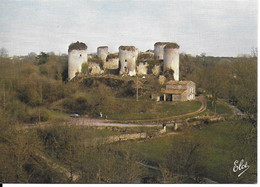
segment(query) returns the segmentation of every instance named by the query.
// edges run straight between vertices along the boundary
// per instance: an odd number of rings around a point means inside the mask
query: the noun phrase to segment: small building
[[[183,101],[194,100],[195,98],[195,83],[191,81],[177,81],[171,80],[166,83],[166,87],[161,89],[161,93],[159,97],[158,95],[156,99],[158,101]]]

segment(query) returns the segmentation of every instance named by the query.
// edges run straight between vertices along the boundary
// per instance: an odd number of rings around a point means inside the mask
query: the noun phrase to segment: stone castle
[[[144,75],[148,74],[148,67],[150,63],[146,62],[147,58],[153,59],[160,64],[155,64],[152,68],[152,74],[158,76],[161,71],[164,73],[168,71],[172,74],[173,80],[167,82],[163,82],[165,89],[162,89],[161,94],[157,95],[153,95],[153,98],[158,101],[183,101],[195,99],[195,84],[191,81],[179,81],[179,45],[175,43],[169,42],[158,42],[154,44],[154,50],[149,50],[145,52],[139,52],[135,46],[119,46],[119,53],[108,53],[108,46],[101,46],[97,48],[97,53],[88,55],[87,50],[87,45],[81,42],[77,42],[70,45],[68,51],[68,78],[69,80],[73,79],[76,75],[83,72],[83,65],[87,70],[88,74],[103,74],[105,70],[119,70],[117,75],[127,75],[129,76]],[[135,62],[142,57],[138,64]],[[162,64],[162,71],[160,68]]]

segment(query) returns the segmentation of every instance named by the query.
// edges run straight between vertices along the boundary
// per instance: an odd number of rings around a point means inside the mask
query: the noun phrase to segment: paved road
[[[79,121],[75,120],[68,122],[64,123],[66,124],[73,125],[79,125],[96,126],[103,126],[120,127],[152,127],[161,126],[162,124],[144,124],[127,123],[122,123],[101,121],[95,121],[85,118],[87,119],[80,119]],[[172,126],[175,124],[171,123],[173,124],[167,124],[167,126]]]
[[[131,123],[118,123],[118,121],[112,120],[91,119],[85,118],[77,118],[79,119],[74,119],[70,121],[63,123],[65,124],[72,125],[76,125],[97,126],[104,126],[125,127],[148,127],[161,126],[161,123],[157,124],[157,123],[151,120],[138,120],[138,122],[148,122],[143,124]],[[79,175],[75,173],[71,174],[69,170],[66,168],[56,163],[52,160],[46,157],[42,154],[37,154],[44,160],[45,160],[48,165],[54,169],[63,173],[74,182],[79,178]],[[202,103],[201,107],[197,110],[193,112],[181,115],[168,117],[166,118],[162,118],[159,120],[171,120],[198,114],[206,110],[207,106],[207,102],[205,98],[203,97],[199,97],[198,100]],[[30,129],[31,128],[36,128],[50,126],[53,124],[47,123],[43,123],[41,124],[24,125],[22,128]],[[167,136],[176,135],[179,133],[173,132],[171,133],[170,133],[159,135],[160,137],[163,136]],[[140,163],[144,166],[147,167],[154,169],[159,169],[152,166],[144,165],[146,164]],[[167,124],[167,126],[172,126],[175,124],[173,123],[169,123],[171,124]]]
[[[126,120],[132,122],[128,123],[122,123],[122,121],[114,120],[97,119],[83,118],[76,118],[69,120],[71,121],[64,122],[64,124],[72,125],[101,126],[123,127],[151,127],[160,126],[162,125],[162,121],[169,121],[171,122],[166,125],[169,126],[174,126],[174,122],[175,124],[176,122],[180,125],[181,125],[183,120],[180,119],[183,118],[188,117],[190,116],[199,114],[206,110],[207,106],[207,101],[204,96],[200,96],[196,99],[198,100],[202,103],[200,108],[196,111],[180,115],[172,116],[158,119],[160,121],[157,125],[157,119],[149,120]],[[50,126],[52,125],[49,123],[42,123],[40,124],[31,124],[23,125],[23,128],[36,128]]]
[[[83,118],[79,118],[75,119],[70,120],[72,121],[66,122],[66,124],[77,125],[100,126],[106,126],[125,127],[148,127],[161,126],[162,122],[161,122],[157,124],[157,119],[149,120],[128,120],[126,121],[131,121],[134,123],[122,123],[122,121],[114,120],[95,119]],[[176,120],[177,122],[181,118],[199,114],[205,111],[207,107],[207,101],[204,96],[199,96],[197,99],[202,103],[200,108],[197,110],[196,111],[180,115],[173,116],[161,118],[158,120],[163,121],[171,121]],[[166,125],[169,126],[173,126],[174,124],[175,123],[170,123]],[[142,124],[139,123],[142,122]]]

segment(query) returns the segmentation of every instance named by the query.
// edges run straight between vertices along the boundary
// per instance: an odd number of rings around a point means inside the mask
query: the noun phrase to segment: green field
[[[256,134],[249,134],[254,129],[250,123],[241,121],[234,121],[232,122],[225,122],[213,124],[200,129],[195,129],[187,130],[180,134],[168,137],[159,138],[155,138],[149,141],[125,143],[130,145],[133,151],[138,153],[139,159],[144,160],[150,163],[154,163],[156,166],[163,164],[170,155],[170,150],[179,148],[181,146],[180,142],[185,141],[191,142],[194,144],[199,143],[199,157],[203,159],[202,164],[205,169],[204,176],[221,183],[234,183],[238,182],[243,183],[251,183],[256,182]],[[236,174],[232,171],[234,161],[242,159],[246,160],[250,166],[249,170],[238,178]]]
[[[232,111],[230,107],[225,103],[221,101],[217,101],[216,108],[216,113],[221,115],[225,115],[229,116],[232,115]],[[215,109],[210,102],[208,102],[207,107],[210,112],[213,113],[215,112]]]
[[[169,164],[173,169],[175,166],[181,168],[183,163],[189,154],[191,155],[191,161],[192,167],[187,169],[187,171],[192,170],[196,172],[198,171],[202,173],[200,176],[206,177],[220,183],[252,183],[256,182],[256,156],[257,150],[256,129],[253,125],[246,121],[227,121],[217,123],[205,125],[200,129],[194,128],[183,129],[183,130],[174,135],[163,137],[156,137],[139,141],[135,140],[102,145],[97,145],[97,147],[83,147],[81,142],[86,141],[90,142],[96,138],[128,133],[143,132],[156,132],[161,127],[134,127],[130,128],[108,127],[104,128],[75,126],[60,126],[38,130],[38,136],[42,139],[46,149],[45,153],[55,160],[58,159],[60,164],[65,166],[70,167],[67,162],[73,157],[75,161],[70,161],[69,164],[78,171],[90,172],[88,166],[99,167],[107,166],[109,159],[115,163],[109,165],[108,173],[118,167],[119,160],[123,169],[131,166],[125,164],[124,159],[135,158],[131,161],[133,165],[137,161],[141,161],[149,165],[165,169]],[[147,168],[136,165],[139,174],[135,176],[155,177],[154,182],[161,182],[165,180],[159,171],[151,170],[147,171]],[[234,161],[244,159],[251,168],[239,177],[236,176],[240,173],[233,173]],[[194,145],[199,146],[196,150],[196,154],[189,152]],[[87,178],[82,178],[81,182],[87,182]],[[182,174],[182,170],[177,174]],[[102,164],[96,164],[102,161]],[[121,179],[115,179],[116,181]]]
[[[180,115],[195,111],[200,108],[201,104],[199,101],[175,102],[177,103],[162,103],[160,104],[153,101],[147,101],[143,100],[137,101],[135,99],[131,99],[127,98],[128,99],[119,98],[121,99],[116,99],[117,107],[113,108],[113,110],[107,110],[106,114],[105,112],[104,114],[109,118],[107,119],[120,120],[145,120],[154,119],[173,116]]]
[[[197,110],[201,107],[201,103],[198,101],[174,102],[164,102],[160,103],[150,100],[141,99],[137,102],[135,98],[120,98],[109,96],[96,105],[95,110],[96,111],[92,111],[93,107],[91,106],[91,102],[96,101],[94,96],[90,94],[84,94],[79,92],[74,95],[76,96],[69,100],[59,101],[55,103],[51,106],[51,110],[60,111],[67,114],[74,113],[78,113],[76,109],[74,110],[67,110],[64,107],[64,103],[77,100],[75,98],[81,98],[86,100],[87,105],[82,107],[80,110],[83,114],[89,117],[96,118],[100,118],[100,112],[102,112],[102,118],[113,120],[154,120],[166,117],[169,117],[189,113]],[[75,106],[79,105],[81,103],[76,103]]]

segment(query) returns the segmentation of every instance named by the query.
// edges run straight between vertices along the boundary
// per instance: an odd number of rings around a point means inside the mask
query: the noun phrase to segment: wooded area
[[[97,117],[100,111],[107,110],[113,110],[114,104],[113,99],[130,98],[135,97],[135,83],[133,79],[126,82],[101,80],[94,79],[81,85],[74,82],[67,82],[67,56],[41,52],[38,56],[31,54],[27,56],[10,58],[6,56],[0,57],[0,161],[0,182],[37,183],[72,182],[51,168],[39,157],[38,152],[46,151],[61,163],[66,163],[72,173],[80,170],[82,178],[78,182],[87,183],[129,183],[138,181],[142,173],[138,155],[129,147],[127,151],[118,151],[120,143],[117,148],[109,146],[94,147],[90,149],[85,149],[78,144],[80,137],[74,129],[59,126],[46,130],[34,130],[23,132],[18,128],[24,124],[48,121],[55,123],[63,121],[65,117],[74,111],[92,117]],[[227,58],[200,56],[193,56],[185,54],[180,54],[180,80],[191,80],[196,83],[198,94],[204,94],[208,97],[213,108],[216,107],[217,99],[223,99],[239,108],[246,116],[246,124],[252,124],[256,130],[257,115],[257,57],[245,57]],[[174,179],[173,173],[183,174],[189,171],[191,175],[202,175],[201,159],[198,155],[199,145],[188,143],[183,147],[182,138],[170,154],[176,156],[170,158],[162,165],[164,178],[177,183],[180,179]],[[151,78],[141,92],[145,94],[141,97],[145,102],[149,97],[145,93],[152,89],[160,89],[155,78]],[[174,167],[169,164],[186,154],[188,152],[194,152],[190,158],[185,158],[197,164],[189,166],[184,160]],[[148,106],[144,103],[139,106],[145,112]],[[119,83],[123,86],[116,87],[115,83]],[[126,107],[121,108],[125,110],[130,110]],[[256,131],[252,135],[256,137]]]

